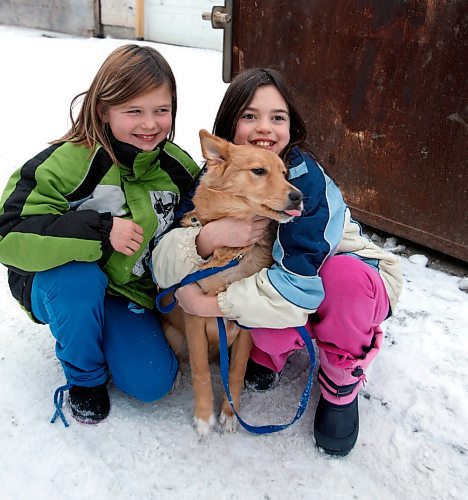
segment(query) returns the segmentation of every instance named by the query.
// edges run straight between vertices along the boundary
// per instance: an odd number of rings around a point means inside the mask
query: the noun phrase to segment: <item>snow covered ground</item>
[[[201,443],[191,425],[192,398],[188,375],[183,375],[180,387],[156,404],[142,404],[111,387],[112,411],[107,421],[96,426],[83,426],[73,420],[66,430],[60,421],[50,425],[53,390],[64,381],[48,328],[31,323],[9,294],[5,268],[0,267],[0,500],[48,499],[267,499],[462,499],[468,496],[468,303],[467,280],[425,267],[425,256],[414,256],[402,259],[406,284],[398,310],[384,325],[386,339],[381,354],[368,373],[368,383],[359,396],[361,427],[358,443],[349,457],[334,460],[315,449],[311,427],[319,390],[315,384],[309,407],[302,419],[283,433],[259,437],[241,431],[228,435],[214,434]],[[103,58],[125,40],[46,37],[39,31],[0,26],[0,142],[0,191],[13,170],[68,129],[68,108],[71,97],[86,89]],[[178,82],[179,100],[176,141],[199,160],[198,129],[211,129],[213,118],[226,86],[221,81],[221,56],[219,52],[148,43],[162,52],[172,66]],[[283,423],[291,420],[307,378],[307,355],[299,352],[286,367],[280,386],[265,394],[245,392],[240,413],[251,424]],[[218,373],[214,379],[218,401],[223,393]],[[381,242],[389,247],[399,246],[392,238]]]

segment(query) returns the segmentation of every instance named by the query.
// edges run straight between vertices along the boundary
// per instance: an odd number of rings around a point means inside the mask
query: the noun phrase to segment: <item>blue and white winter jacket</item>
[[[273,251],[274,264],[268,269],[263,269],[259,273],[230,285],[225,292],[218,294],[218,304],[225,317],[235,320],[240,324],[250,327],[282,328],[306,324],[308,315],[316,311],[325,296],[319,270],[327,258],[333,255],[343,253],[354,255],[375,268],[380,274],[384,282],[392,309],[395,307],[401,288],[402,278],[398,260],[395,256],[384,251],[362,235],[360,225],[353,220],[338,188],[316,161],[296,147],[288,157],[289,181],[304,193],[304,209],[302,215],[285,224],[279,224]],[[165,235],[153,253],[153,270],[159,285],[166,288],[178,282],[188,274],[194,271],[204,262],[196,252],[195,239],[201,228],[177,228]]]

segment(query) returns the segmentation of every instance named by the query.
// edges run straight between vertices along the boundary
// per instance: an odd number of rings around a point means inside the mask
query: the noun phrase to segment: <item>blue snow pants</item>
[[[160,323],[154,311],[142,308],[124,298],[106,294],[107,276],[96,263],[72,262],[53,269],[36,273],[32,288],[32,311],[35,317],[48,325],[56,341],[56,355],[62,364],[68,384],[91,387],[105,383],[110,371],[114,384],[121,390],[138,399],[149,402],[159,399],[171,389],[178,370],[177,360],[166,340]]]

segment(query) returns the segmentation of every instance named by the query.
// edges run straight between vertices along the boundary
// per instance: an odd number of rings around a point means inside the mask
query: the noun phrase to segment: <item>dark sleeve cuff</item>
[[[113,223],[113,218],[110,212],[100,213],[101,225],[100,230],[102,241],[101,247],[102,251],[102,256],[99,262],[101,265],[106,263],[110,257],[113,251],[113,248],[110,242],[110,233],[112,229]]]

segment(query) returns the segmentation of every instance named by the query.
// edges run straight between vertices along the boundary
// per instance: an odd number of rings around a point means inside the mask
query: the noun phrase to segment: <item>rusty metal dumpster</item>
[[[468,94],[466,82],[468,54],[468,4],[462,0],[234,0],[225,2],[224,19],[218,13],[214,25],[225,28],[224,77],[226,81],[243,69],[256,66],[271,67],[283,72],[292,86],[308,128],[309,142],[326,169],[340,186],[355,218],[365,223],[468,262],[468,212],[467,179]]]

